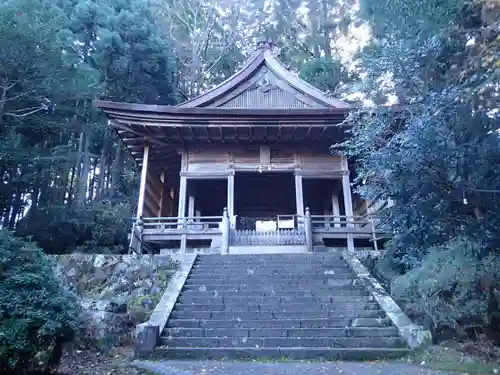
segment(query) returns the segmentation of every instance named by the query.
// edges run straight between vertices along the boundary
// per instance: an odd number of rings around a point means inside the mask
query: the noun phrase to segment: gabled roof
[[[201,107],[257,108],[261,109],[268,108],[280,109],[295,108],[334,108],[348,110],[350,105],[344,102],[326,95],[325,93],[301,79],[295,74],[285,68],[276,55],[269,43],[260,43],[257,49],[247,61],[243,68],[221,83],[213,88],[192,99],[179,104],[178,107],[188,108]],[[277,90],[273,96],[270,91]],[[250,91],[255,91],[251,96]]]
[[[257,51],[251,56],[242,69],[217,86],[201,95],[176,106],[124,103],[95,100],[94,105],[106,113],[112,125],[138,164],[142,162],[145,143],[150,145],[149,158],[158,166],[165,169],[173,159],[178,165],[179,161],[176,151],[179,148],[262,143],[271,144],[287,144],[294,146],[314,145],[326,148],[333,143],[347,136],[343,123],[349,112],[350,106],[342,101],[332,98],[304,81],[286,69],[276,57],[268,43],[260,45]]]

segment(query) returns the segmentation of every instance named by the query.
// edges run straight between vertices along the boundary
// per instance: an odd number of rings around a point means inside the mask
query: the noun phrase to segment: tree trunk
[[[75,164],[76,166],[76,176],[79,178],[81,176],[82,168],[82,162],[84,149],[85,135],[85,133],[83,129],[80,134],[77,152],[77,156]]]
[[[15,193],[15,195],[12,201],[12,208],[10,214],[10,219],[8,224],[8,228],[9,230],[13,230],[14,229],[17,222],[17,218],[20,212],[21,212],[22,204],[22,194],[19,188]]]
[[[67,205],[68,207],[72,204],[73,200],[73,194],[75,181],[76,171],[76,165],[73,165],[72,169],[71,170],[71,178],[69,182],[68,192]]]
[[[100,180],[100,171],[98,176],[97,172],[96,174],[98,163],[99,165],[99,159],[96,157],[94,160],[92,168],[92,182],[91,180],[90,186],[89,201],[93,200],[94,199],[99,199],[100,195],[99,190]]]
[[[69,182],[71,171],[73,170],[72,165],[74,166],[72,162],[71,163],[72,156],[74,152],[73,147],[73,133],[70,133],[67,140],[68,150],[66,160],[62,162],[62,169],[60,172],[61,177],[60,184],[60,189],[59,196],[58,200],[60,205],[66,203],[66,198],[69,188],[68,184]]]
[[[122,156],[122,143],[120,139],[118,139],[117,149],[114,162],[113,165],[111,178],[111,182],[110,195],[114,196],[118,190],[118,185],[120,177],[121,172],[122,160],[121,162]]]
[[[104,193],[105,187],[105,179],[106,165],[108,149],[109,140],[108,137],[108,132],[106,131],[104,135],[103,145],[102,147],[99,164],[99,176],[97,194],[97,199],[101,198]]]
[[[82,162],[82,168],[79,180],[78,186],[78,200],[80,204],[85,202],[87,197],[87,192],[89,180],[90,162],[90,145],[92,140],[91,138],[92,132],[91,134],[91,129],[87,126],[85,130],[83,159]]]

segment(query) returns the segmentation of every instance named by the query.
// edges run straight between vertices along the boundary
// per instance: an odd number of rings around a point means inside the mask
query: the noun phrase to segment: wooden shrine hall
[[[369,205],[351,193],[349,166],[346,157],[330,155],[329,148],[332,144],[342,141],[346,135],[345,121],[350,105],[328,96],[286,69],[276,56],[276,51],[267,43],[261,43],[240,71],[210,90],[177,106],[167,106],[95,101],[94,105],[104,110],[125,145],[141,169],[141,177],[136,219],[132,231],[130,249],[137,252],[179,248],[181,252],[200,251],[238,253],[280,250],[299,252],[312,251],[322,245],[348,247],[351,251],[357,246],[377,246],[377,233]]]

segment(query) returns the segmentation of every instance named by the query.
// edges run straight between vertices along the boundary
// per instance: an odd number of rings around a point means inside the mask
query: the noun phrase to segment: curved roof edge
[[[218,85],[213,88],[206,91],[192,99],[186,101],[178,105],[178,107],[192,108],[193,107],[204,107],[211,104],[240,85],[256,73],[260,68],[264,64],[283,81],[302,94],[307,96],[327,107],[332,107],[340,109],[350,109],[351,105],[343,101],[331,97],[327,95],[322,91],[303,80],[295,74],[285,68],[269,47],[260,47],[249,58],[241,69]]]

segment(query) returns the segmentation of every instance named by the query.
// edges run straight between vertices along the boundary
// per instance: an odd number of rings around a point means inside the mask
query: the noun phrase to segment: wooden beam
[[[348,217],[347,219],[349,227],[353,227],[353,217],[352,219],[353,213],[352,200],[349,174],[348,172],[343,174],[342,181],[343,193],[344,199],[345,213]],[[350,251],[354,251],[354,242],[352,234],[348,234],[347,238],[348,250]]]
[[[179,196],[178,215],[176,215],[180,218],[184,218],[185,216],[186,203],[187,185],[187,179],[185,176],[181,175],[180,179],[179,192]]]
[[[160,176],[161,188],[161,193],[160,200],[159,204],[158,217],[161,217],[162,216],[163,206],[167,198],[165,196],[166,185],[165,172],[162,172]]]
[[[304,216],[304,211],[303,190],[303,184],[302,175],[299,173],[295,173],[295,185],[296,207],[296,211],[298,216]]]
[[[234,186],[234,171],[232,171],[232,172],[227,178],[227,208],[231,226],[234,226]]]
[[[149,145],[146,145],[145,147],[144,145],[143,163],[141,172],[141,176],[139,193],[137,213],[137,217],[142,217],[143,213],[145,193],[147,180],[148,159],[149,151]]]

